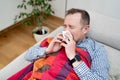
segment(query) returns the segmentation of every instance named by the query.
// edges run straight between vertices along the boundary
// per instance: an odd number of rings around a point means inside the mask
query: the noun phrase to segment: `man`
[[[41,47],[37,46],[30,49],[29,50],[25,56],[26,60],[33,61],[39,58],[47,56],[46,55],[46,54],[50,54],[59,51],[63,46],[65,49],[65,51],[67,56],[70,61],[72,61],[72,65],[75,72],[81,80],[108,80],[109,78],[108,71],[109,73],[109,64],[105,49],[102,44],[99,43],[94,40],[90,39],[91,38],[86,37],[86,35],[89,29],[90,18],[88,13],[84,10],[78,9],[70,9],[69,11],[68,9],[66,16],[65,15],[64,26],[63,24],[65,32],[66,30],[69,31],[69,32],[64,35],[68,38],[67,39],[63,38],[62,33],[59,33],[51,42],[48,47]],[[88,66],[81,60],[74,60],[76,55],[76,54],[75,50],[76,46],[81,48],[89,52],[90,56],[92,60],[91,66],[89,69]],[[72,33],[72,37],[71,35]],[[80,58],[79,56],[78,58]]]

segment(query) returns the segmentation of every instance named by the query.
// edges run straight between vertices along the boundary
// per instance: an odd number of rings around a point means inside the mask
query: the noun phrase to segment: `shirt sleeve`
[[[74,68],[74,70],[78,76],[79,76],[81,80],[109,80],[109,64],[106,53],[105,49],[101,47],[100,49],[93,53],[96,53],[94,54],[94,58],[92,59],[92,63],[91,68],[88,68],[86,64],[84,62],[80,63],[77,67]]]
[[[45,57],[45,53],[46,47],[40,47],[39,45],[35,45],[37,46],[34,46],[29,49],[28,50],[25,55],[25,59],[28,61],[33,61],[39,58],[44,57]]]

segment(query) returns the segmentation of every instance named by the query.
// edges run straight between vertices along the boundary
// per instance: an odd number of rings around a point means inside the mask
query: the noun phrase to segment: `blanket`
[[[69,61],[69,60],[66,55],[65,53],[65,49],[64,47],[62,48],[57,52],[51,54],[44,58],[41,58],[32,63],[28,65],[24,68],[9,78],[7,79],[10,80],[80,80],[80,79],[74,71],[72,66]],[[91,64],[91,60],[90,56],[88,52],[78,47],[76,47],[76,53],[81,56],[82,61],[84,61],[86,65],[90,68]],[[47,38],[41,42],[40,47],[47,47],[50,43],[53,38]]]

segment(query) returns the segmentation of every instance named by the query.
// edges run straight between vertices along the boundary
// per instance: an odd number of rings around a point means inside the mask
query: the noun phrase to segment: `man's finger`
[[[60,45],[64,47],[66,47],[66,45],[63,41]]]

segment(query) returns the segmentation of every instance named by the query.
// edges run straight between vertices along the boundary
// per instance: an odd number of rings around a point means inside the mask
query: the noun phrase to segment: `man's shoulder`
[[[87,38],[86,39],[87,44],[88,44],[94,47],[104,47],[104,45],[96,40],[89,37]]]
[[[86,41],[86,45],[88,46],[85,46],[87,51],[89,52],[91,56],[100,55],[98,54],[106,53],[106,52],[105,48],[103,44],[99,42],[94,39],[90,38],[87,38]]]
[[[95,52],[96,52],[100,50],[103,51],[105,51],[104,43],[103,45],[102,43],[95,40],[96,39],[88,38],[88,42],[94,53]]]
[[[86,38],[82,41],[78,43],[79,46],[86,49],[90,49],[90,50],[94,51],[101,48],[104,48],[104,45],[101,43],[97,41],[96,40],[89,37]]]

